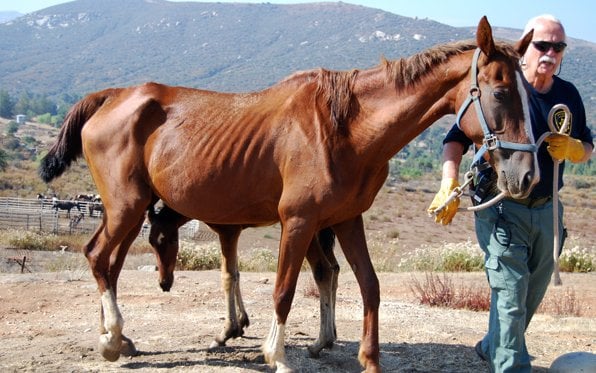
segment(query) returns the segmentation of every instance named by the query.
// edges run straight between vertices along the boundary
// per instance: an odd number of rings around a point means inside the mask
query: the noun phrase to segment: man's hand
[[[452,193],[453,190],[459,186],[457,179],[450,178],[446,178],[441,180],[441,186],[439,192],[437,193],[427,211],[429,214],[434,214],[436,209],[444,204]],[[445,225],[449,224],[452,220],[458,209],[460,202],[459,197],[455,198],[440,211],[437,212],[435,216],[435,222]]]
[[[584,145],[581,140],[576,139],[564,134],[552,134],[545,138],[545,141],[549,144],[547,148],[548,151],[552,157],[560,161],[567,159],[573,162],[579,162],[584,157],[585,153]]]

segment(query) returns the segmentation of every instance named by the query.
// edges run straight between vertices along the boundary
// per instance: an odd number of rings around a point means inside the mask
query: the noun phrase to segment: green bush
[[[64,244],[64,239],[58,236],[50,234],[40,234],[35,232],[16,230],[14,231],[7,232],[7,240],[9,247],[21,250],[46,251],[51,251],[60,249],[60,246]]]
[[[200,245],[196,245],[184,242],[181,241],[177,259],[177,269],[184,270],[204,270],[219,269],[221,265],[221,256],[219,246],[214,244]]]
[[[442,270],[448,272],[467,272],[482,271],[484,267],[484,256],[482,255],[472,254],[466,251],[449,251],[442,257],[441,264]]]
[[[447,243],[437,247],[423,246],[409,253],[401,259],[398,268],[401,271],[416,271],[439,272],[463,272],[480,271],[484,269],[484,255],[477,245],[469,241],[459,243]]]
[[[274,254],[270,250],[266,249],[255,249],[247,260],[240,259],[239,269],[240,271],[259,272],[275,272],[277,268],[277,259]]]
[[[576,246],[570,249],[564,249],[559,259],[559,267],[561,272],[579,272],[583,273],[592,272],[594,268],[594,264],[596,263],[596,255],[593,249],[581,248]]]

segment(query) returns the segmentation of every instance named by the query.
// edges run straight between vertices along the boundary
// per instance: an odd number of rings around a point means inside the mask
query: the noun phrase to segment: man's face
[[[555,74],[562,60],[564,49],[564,43],[565,37],[564,32],[557,23],[545,20],[541,20],[536,25],[534,29],[533,40],[526,52],[525,56],[526,68],[529,72],[533,72],[537,75],[541,75],[551,77]]]

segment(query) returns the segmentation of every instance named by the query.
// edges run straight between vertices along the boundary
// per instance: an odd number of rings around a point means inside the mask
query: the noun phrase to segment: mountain
[[[14,94],[25,91],[51,96],[66,94],[82,94],[112,86],[125,86],[150,81],[225,91],[247,91],[265,88],[295,71],[317,67],[336,69],[368,68],[377,64],[382,56],[392,59],[410,55],[440,43],[474,38],[475,28],[456,28],[427,19],[409,18],[371,8],[345,3],[314,3],[293,5],[224,3],[174,3],[161,0],[78,0],[31,13],[0,25],[0,89]],[[575,82],[586,101],[586,108],[591,108],[596,97],[595,77],[596,44],[571,39],[561,75]],[[495,27],[496,34],[508,38],[517,38],[521,31]]]
[[[23,15],[24,14],[14,11],[0,11],[0,23],[2,23],[10,21],[19,17]]]

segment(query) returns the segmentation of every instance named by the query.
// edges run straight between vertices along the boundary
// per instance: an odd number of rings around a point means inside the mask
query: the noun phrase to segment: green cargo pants
[[[491,372],[531,372],[530,360],[525,341],[525,332],[547,289],[553,270],[553,215],[552,200],[538,207],[531,207],[506,199],[494,206],[477,212],[475,222],[477,238],[480,246],[485,253],[485,270],[491,290],[491,303],[489,317],[488,332],[482,341],[481,348],[489,360]],[[560,240],[559,247],[562,248],[565,236],[564,226],[562,221],[563,207],[559,203],[559,224]]]

